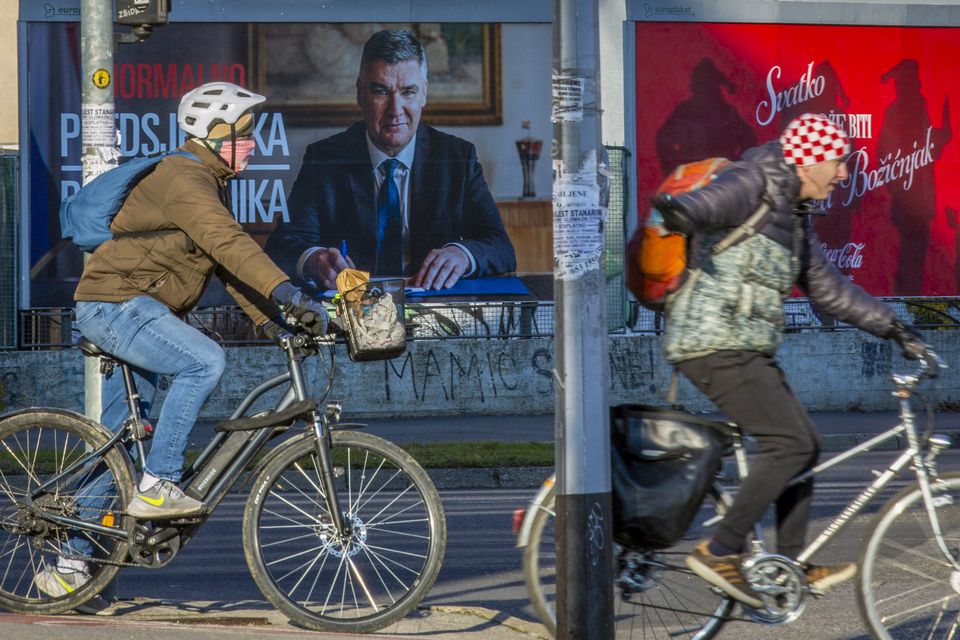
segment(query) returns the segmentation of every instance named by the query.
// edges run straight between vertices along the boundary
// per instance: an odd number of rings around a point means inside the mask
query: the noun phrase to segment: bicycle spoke
[[[421,599],[435,579],[445,540],[441,503],[427,476],[398,447],[368,434],[339,431],[332,434],[331,459],[335,460],[332,489],[343,510],[344,531],[334,530],[322,488],[321,471],[312,440],[298,443],[296,453],[263,470],[258,502],[247,501],[257,511],[256,521],[245,518],[244,542],[247,546],[253,523],[257,544],[253,551],[265,580],[258,580],[258,585],[295,620],[312,629],[361,632],[379,629],[409,612]]]
[[[4,463],[0,475],[0,605],[14,611],[28,613],[58,613],[75,608],[97,593],[117,571],[119,562],[128,555],[124,542],[52,518],[100,523],[102,516],[124,500],[120,488],[133,485],[128,473],[129,463],[121,449],[108,449],[98,457],[88,457],[105,442],[106,433],[102,428],[70,415],[38,409],[7,416],[0,421],[0,459]],[[44,571],[57,566],[60,557],[98,557],[104,561],[90,561],[86,568],[91,577],[85,586],[56,597],[41,592],[35,578]],[[29,507],[23,501],[35,492]]]
[[[922,637],[937,640],[956,638],[960,616],[960,597],[953,588],[957,576],[950,559],[945,557],[933,534],[925,504],[919,486],[914,483],[894,496],[876,519],[868,536],[863,556],[860,585],[860,598],[864,620],[875,636],[887,640],[915,640]],[[934,499],[948,496],[951,506],[938,508],[936,514],[942,528],[944,540],[955,553],[960,529],[960,513],[952,506],[960,495],[960,473],[941,474],[939,481],[931,484]]]

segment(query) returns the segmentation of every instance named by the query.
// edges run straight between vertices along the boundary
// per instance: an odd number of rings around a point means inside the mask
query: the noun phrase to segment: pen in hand
[[[345,239],[341,241],[340,248],[340,252],[343,258],[346,259],[347,257],[347,243]]]

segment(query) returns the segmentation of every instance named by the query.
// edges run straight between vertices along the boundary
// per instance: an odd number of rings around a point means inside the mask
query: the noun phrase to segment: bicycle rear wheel
[[[42,513],[76,518],[96,523],[116,521],[129,531],[134,522],[121,514],[131,497],[133,471],[128,457],[115,446],[101,458],[60,479],[34,500],[32,509],[23,503],[24,497],[108,440],[109,434],[104,428],[79,416],[62,412],[38,409],[12,414],[0,419],[0,606],[14,612],[41,614],[56,614],[73,609],[94,597],[110,582],[121,567],[106,563],[123,561],[129,552],[126,542],[43,519]],[[60,555],[88,557],[90,581],[56,598],[39,590],[34,577],[57,566]]]
[[[716,513],[713,500],[708,499],[685,541],[667,550],[654,552],[631,551],[619,547],[613,573],[615,578],[614,611],[615,635],[618,640],[664,640],[678,638],[689,640],[708,640],[718,633],[734,608],[736,602],[717,591],[685,567],[684,558],[693,549],[694,539],[702,535],[699,525]],[[555,497],[551,491],[540,505],[532,506],[529,517],[533,518],[529,542],[523,553],[523,574],[534,612],[552,635],[556,636],[556,588]]]
[[[341,539],[334,530],[322,489],[313,437],[300,440],[280,450],[256,478],[244,511],[243,530],[244,551],[253,578],[268,600],[295,622],[313,630],[361,633],[380,629],[407,615],[421,602],[435,582],[445,552],[446,530],[444,511],[434,484],[416,461],[398,446],[370,434],[337,430],[331,435],[335,487],[351,533]]]
[[[960,620],[960,572],[955,571],[935,540],[919,485],[914,483],[901,491],[888,501],[873,523],[861,551],[858,584],[858,600],[862,617],[873,638],[886,640],[923,638],[933,640],[957,637]],[[934,505],[947,548],[954,558],[960,557],[960,473],[943,473],[937,481],[930,482]]]

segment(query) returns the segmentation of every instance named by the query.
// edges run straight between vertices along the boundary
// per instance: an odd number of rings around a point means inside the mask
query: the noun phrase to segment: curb
[[[166,627],[205,629],[209,634],[225,628],[245,628],[255,634],[275,636],[310,637],[320,639],[347,637],[341,632],[312,631],[296,625],[265,601],[179,601],[140,597],[114,602],[98,614],[112,619],[112,624],[157,630]],[[381,638],[387,635],[398,639],[444,636],[451,639],[480,638],[487,640],[513,640],[519,638],[534,640],[549,640],[550,636],[540,623],[522,619],[496,610],[480,606],[436,605],[422,605],[406,617],[377,632],[350,634],[351,638]],[[22,616],[29,623],[44,622],[69,626],[95,626],[105,624],[104,620],[85,615],[67,614],[62,616]],[[3,616],[8,620],[20,621],[20,616]]]

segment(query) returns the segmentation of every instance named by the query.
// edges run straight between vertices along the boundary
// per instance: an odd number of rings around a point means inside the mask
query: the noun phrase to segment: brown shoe
[[[685,564],[696,574],[743,604],[756,609],[764,607],[763,602],[752,589],[744,578],[741,569],[742,560],[740,555],[714,556],[708,549],[709,541],[701,541],[694,550],[685,560]]]
[[[857,565],[853,563],[846,563],[835,565],[818,565],[808,564],[805,570],[808,586],[815,592],[825,592],[834,586],[852,578],[857,574]]]

